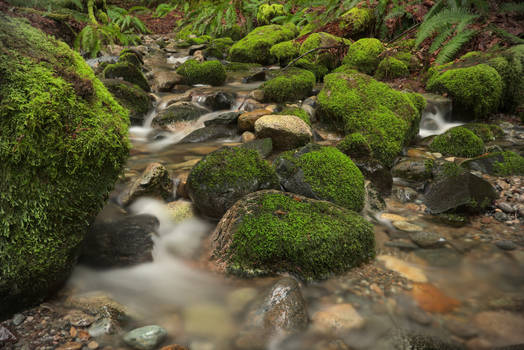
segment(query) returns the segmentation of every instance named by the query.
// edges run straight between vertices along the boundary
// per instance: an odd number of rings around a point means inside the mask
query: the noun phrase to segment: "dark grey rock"
[[[21,324],[25,321],[26,317],[22,314],[18,313],[13,316],[12,321],[15,326],[17,326]]]
[[[238,135],[236,126],[231,127],[226,125],[211,125],[196,130],[187,135],[178,143],[182,144],[187,143],[193,143],[209,141],[224,138],[229,138]]]
[[[506,213],[511,214],[516,212],[516,208],[515,208],[510,204],[506,202],[500,202],[502,203],[498,203],[497,206],[499,208]]]
[[[263,139],[256,139],[252,141],[245,143],[239,146],[241,147],[249,149],[253,149],[257,151],[260,155],[261,157],[265,158],[271,154],[273,150],[272,138],[265,138]]]
[[[262,82],[266,80],[266,73],[263,69],[263,71],[258,72],[251,75],[242,79],[242,83]]]
[[[393,177],[398,177],[410,181],[414,181],[414,182],[427,180],[432,177],[433,161],[428,159],[414,158],[408,158],[402,160],[393,167],[391,171]]]
[[[437,248],[443,246],[446,242],[446,240],[442,238],[438,235],[434,233],[430,232],[420,231],[422,232],[416,232],[409,235],[412,241],[422,248]]]
[[[500,241],[496,241],[495,244],[500,249],[509,251],[514,250],[518,247],[517,246],[514,242],[507,240],[498,240]]]
[[[120,198],[123,205],[128,205],[138,198],[145,196],[166,199],[170,199],[173,195],[173,182],[166,167],[159,163],[150,163],[138,179],[135,180],[123,193]]]
[[[415,201],[418,197],[418,192],[410,187],[396,186],[393,190],[392,192],[396,199],[403,203],[406,203]]]
[[[228,110],[232,108],[236,101],[236,94],[227,92],[217,92],[212,94],[204,96],[199,98],[199,103],[208,108],[214,111],[224,110]]]
[[[412,242],[407,240],[401,239],[396,239],[391,241],[385,242],[385,244],[384,245],[389,247],[396,248],[404,250],[412,250],[420,248]]]
[[[219,115],[215,118],[210,120],[205,121],[204,124],[205,126],[222,125],[231,125],[235,127],[236,129],[236,126],[238,118],[242,113],[237,111],[234,111],[230,112],[226,112]]]
[[[508,220],[508,215],[503,212],[496,212],[494,215],[494,217],[497,221],[502,222],[504,222]]]
[[[98,338],[103,336],[115,334],[119,328],[118,324],[110,318],[101,318],[96,321],[88,328],[88,332],[91,337]]]
[[[153,119],[152,124],[153,127],[162,127],[167,126],[174,123],[185,121],[195,121],[201,116],[209,112],[208,110],[201,107],[196,106],[188,102],[180,102],[172,105],[162,111]]]
[[[167,331],[163,328],[155,325],[151,325],[135,329],[125,334],[123,338],[124,342],[128,345],[135,349],[140,350],[153,350],[165,339],[167,335]]]
[[[379,162],[373,159],[363,160],[355,159],[354,161],[357,166],[360,170],[366,179],[370,180],[374,187],[378,190],[380,194],[385,195],[391,194],[392,186],[393,182],[392,175],[389,169],[385,167]]]

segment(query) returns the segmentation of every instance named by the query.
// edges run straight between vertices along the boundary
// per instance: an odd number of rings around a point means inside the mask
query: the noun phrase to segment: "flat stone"
[[[424,230],[420,226],[413,224],[412,224],[406,221],[395,221],[394,223],[393,221],[393,226],[398,229],[402,231],[409,232],[416,232]]]
[[[133,348],[139,350],[152,350],[156,348],[166,337],[167,333],[165,329],[159,326],[155,325],[147,326],[135,329],[125,334],[123,338],[124,342]]]
[[[445,239],[436,234],[431,232],[422,231],[420,232],[416,232],[410,235],[411,240],[416,244],[422,248],[435,248],[443,246],[446,242]]]
[[[415,283],[411,292],[411,294],[421,309],[422,309],[428,312],[439,313],[444,313],[451,312],[460,305],[459,301],[446,295],[439,289],[433,285],[428,283]]]
[[[95,350],[99,348],[99,344],[95,341],[92,341],[87,344],[88,349],[93,350]]]
[[[88,332],[91,337],[102,337],[100,336],[115,334],[118,328],[118,326],[115,321],[109,318],[101,318],[93,323],[88,329]]]
[[[256,121],[260,118],[265,115],[271,114],[271,111],[266,109],[259,109],[244,113],[243,114],[239,116],[237,123],[238,128],[240,132],[247,131],[254,131],[254,126]]]
[[[404,221],[408,221],[408,219],[407,218],[396,214],[388,213],[382,213],[380,216],[381,219],[388,220],[394,222]]]
[[[397,239],[395,240],[389,241],[384,243],[385,246],[395,248],[409,250],[419,249],[417,248],[419,247],[412,242],[408,240],[401,239]]]
[[[272,139],[274,148],[282,150],[287,150],[303,146],[310,142],[313,136],[311,129],[303,120],[293,115],[267,115],[258,119],[255,123],[255,133],[258,138],[264,138],[268,137]]]
[[[56,350],[78,350],[82,348],[82,344],[77,342],[69,342],[56,348]]]
[[[316,312],[312,317],[312,327],[317,330],[323,333],[329,333],[340,336],[346,334],[349,330],[361,328],[364,324],[364,320],[351,304],[340,304],[331,306],[323,310]]]
[[[427,282],[428,280],[426,276],[422,270],[403,261],[395,257],[387,255],[380,255],[376,259],[384,263],[385,267],[390,270],[394,271],[398,273],[403,277],[409,280],[416,282]]]
[[[498,240],[500,241],[496,241],[495,244],[500,249],[509,251],[517,249],[517,245],[513,242],[508,240]]]
[[[16,343],[18,340],[16,336],[7,328],[3,326],[0,323],[0,345],[2,345],[2,346],[7,343]]]
[[[508,203],[506,202],[500,202],[502,203],[498,203],[497,206],[499,208],[506,213],[511,214],[511,213],[515,213],[517,211],[516,208],[515,208]]]
[[[193,203],[188,201],[178,200],[179,201],[174,201],[167,204],[167,210],[169,214],[170,219],[175,223],[179,223],[185,220],[190,219],[195,217],[195,212],[194,208]]]

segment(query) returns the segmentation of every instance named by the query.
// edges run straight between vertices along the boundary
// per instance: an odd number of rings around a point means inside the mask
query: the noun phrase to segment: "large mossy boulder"
[[[126,110],[117,103],[81,57],[64,43],[47,36],[23,21],[0,14],[0,179],[0,301],[0,317],[21,307],[38,302],[57,290],[67,279],[76,260],[80,245],[89,226],[103,205],[119,174],[128,154],[127,128],[129,123]]]
[[[343,60],[343,63],[353,67],[366,74],[373,74],[379,65],[380,59],[380,55],[385,49],[383,43],[374,38],[364,38],[357,41],[350,46],[346,55]]]
[[[308,97],[311,93],[315,85],[316,79],[314,74],[307,70],[292,67],[282,72],[274,78],[264,83],[261,88],[264,92],[264,100],[271,102],[279,102],[294,101]]]
[[[349,74],[341,73],[334,73],[327,75],[324,79],[324,87],[318,96],[319,109],[317,114],[323,122],[330,124],[348,135],[353,134],[351,140],[347,140],[345,148],[357,154],[364,153],[378,160],[386,166],[391,166],[395,157],[399,154],[403,147],[417,134],[421,113],[425,106],[425,99],[419,94],[397,91],[367,75],[349,70]]]
[[[206,84],[216,86],[222,85],[226,79],[226,72],[224,66],[218,61],[207,61],[200,63],[192,59],[187,61],[177,69],[177,73],[184,77],[185,82],[190,85],[199,84]]]
[[[287,41],[281,42],[272,46],[270,50],[270,53],[274,60],[282,66],[289,64],[293,59],[297,58],[300,54],[300,44],[292,39]]]
[[[118,62],[120,63],[110,64],[105,67],[103,73],[104,78],[109,79],[122,79],[138,86],[145,91],[147,92],[151,91],[149,85],[145,77],[142,73],[138,67],[128,62]]]
[[[492,113],[497,111],[501,102],[503,91],[503,83],[502,79],[496,70],[487,64],[481,64],[469,67],[449,69],[439,73],[434,73],[428,81],[426,87],[428,91],[438,93],[446,93],[453,100],[453,110],[454,116],[467,120],[483,118]]]
[[[268,64],[272,62],[272,57],[270,53],[270,50],[272,46],[280,42],[293,39],[296,35],[295,29],[287,26],[273,25],[269,25],[259,27],[250,32],[248,35],[236,43],[231,47],[229,57],[231,61],[253,63]]]
[[[394,57],[390,56],[383,59],[379,64],[375,73],[375,78],[381,80],[387,80],[406,77],[409,75],[409,70],[408,65],[404,62]]]
[[[319,48],[329,48],[350,46],[351,42],[349,40],[335,36],[331,34],[323,32],[311,34],[302,44],[300,48],[300,55],[303,55],[312,50],[317,49],[317,50],[308,54],[304,58],[315,64],[321,65],[325,67],[330,71],[339,66],[341,62],[339,57],[334,54],[332,50],[318,50]]]
[[[484,142],[470,130],[464,127],[455,127],[442,134],[435,137],[430,144],[430,149],[434,152],[438,152],[448,156],[469,157],[474,157],[484,153]]]
[[[357,39],[371,30],[375,22],[375,18],[373,9],[364,7],[354,7],[342,15],[340,19],[340,27],[346,34],[345,36],[353,39]]]
[[[363,209],[365,196],[364,185],[364,178],[361,172],[351,159],[335,148],[310,144],[300,149],[286,152],[276,159],[274,163],[282,188],[289,192],[296,193],[314,199],[326,200],[355,211],[359,211]]]
[[[256,150],[237,147],[224,147],[207,155],[195,165],[191,171],[187,181],[189,195],[198,210],[203,214],[212,218],[218,219],[240,198],[249,193],[264,189],[278,188],[278,180],[274,168],[262,158]]]
[[[143,122],[146,115],[151,108],[152,110],[152,103],[150,98],[147,93],[136,85],[130,83],[119,79],[104,79],[103,83],[107,89],[119,103],[129,111],[129,117],[132,124],[137,125],[141,125]]]
[[[212,235],[213,255],[221,270],[243,276],[248,276],[286,272],[294,274],[305,280],[321,279],[337,273],[341,273],[374,257],[374,233],[371,225],[356,213],[326,201],[319,201],[294,194],[276,191],[260,191],[248,195],[239,201],[225,214]]]

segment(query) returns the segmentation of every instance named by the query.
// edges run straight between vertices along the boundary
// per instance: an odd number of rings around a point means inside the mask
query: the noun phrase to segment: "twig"
[[[304,57],[313,52],[320,50],[324,50],[338,48],[336,49],[341,48],[348,47],[349,45],[344,44],[340,44],[340,45],[325,47],[320,47],[312,49],[306,52],[293,60],[286,66],[282,69],[282,71],[285,70],[291,66],[299,60]]]

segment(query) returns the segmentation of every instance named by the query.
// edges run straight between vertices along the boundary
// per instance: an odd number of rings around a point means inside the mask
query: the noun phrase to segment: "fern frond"
[[[446,8],[434,15],[429,19],[424,21],[420,27],[416,37],[415,45],[418,46],[427,38],[431,36],[434,32],[438,32],[442,28],[458,23],[465,20],[470,20],[479,17],[470,13],[467,9],[461,8]]]
[[[452,60],[463,45],[469,41],[477,34],[477,30],[467,29],[453,37],[441,50],[436,58],[435,63],[439,65],[446,63]]]
[[[437,50],[448,37],[454,32],[454,28],[450,26],[442,31],[434,38],[432,43],[429,49],[429,52],[433,52]]]

